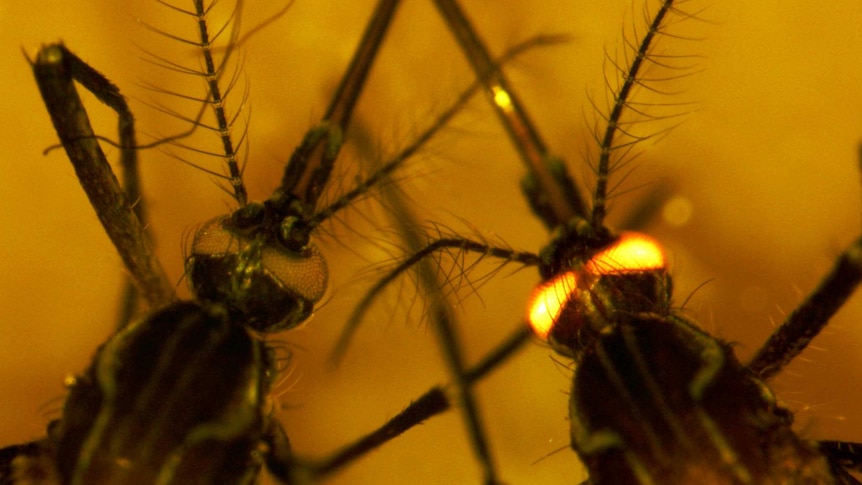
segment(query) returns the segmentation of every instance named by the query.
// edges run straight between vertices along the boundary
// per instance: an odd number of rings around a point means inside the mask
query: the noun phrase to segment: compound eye
[[[598,252],[587,261],[580,271],[568,271],[558,275],[537,287],[530,301],[528,313],[528,323],[539,338],[549,343],[560,353],[570,356],[577,354],[576,348],[586,339],[581,333],[585,325],[593,321],[600,328],[614,323],[607,318],[616,310],[636,311],[640,308],[660,307],[652,302],[662,298],[666,284],[666,257],[662,248],[655,240],[643,234],[627,232],[621,234],[614,242]]]
[[[632,232],[622,232],[615,242],[592,257],[586,265],[586,272],[598,276],[618,274],[637,273],[657,270],[662,271],[667,268],[666,256],[663,249],[656,240],[644,234]]]
[[[241,319],[242,323],[262,332],[273,332],[293,327],[301,323],[311,315],[314,304],[322,298],[327,288],[328,268],[325,259],[316,246],[310,244],[302,251],[292,251],[279,244],[277,240],[263,233],[248,235],[231,227],[229,215],[211,220],[197,232],[193,243],[191,256],[187,261],[187,272],[192,289],[198,298],[227,305],[234,316]]]
[[[536,335],[544,341],[547,341],[552,329],[559,318],[570,296],[575,290],[577,282],[575,274],[571,272],[567,272],[541,285],[534,291],[528,313],[528,322]]]

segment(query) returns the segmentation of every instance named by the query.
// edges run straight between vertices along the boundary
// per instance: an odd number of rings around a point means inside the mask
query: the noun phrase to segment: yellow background
[[[660,52],[694,55],[688,77],[658,84],[675,95],[643,97],[653,103],[692,103],[664,110],[685,114],[680,120],[642,127],[655,131],[680,122],[665,138],[641,146],[636,168],[613,203],[610,222],[622,219],[656,184],[664,184],[693,205],[690,222],[676,227],[657,217],[649,228],[670,250],[678,305],[703,284],[687,302],[687,310],[708,332],[737,344],[738,354],[746,358],[830,267],[833,259],[860,231],[860,180],[856,151],[862,136],[862,5],[853,0],[827,2],[695,1],[682,5],[702,18],[670,28],[685,39],[663,38]],[[40,437],[49,418],[59,415],[64,376],[83,370],[96,347],[111,333],[122,268],[61,152],[40,154],[57,141],[21,50],[32,56],[40,44],[60,40],[119,84],[132,101],[142,133],[168,134],[177,123],[138,102],[151,96],[140,84],[162,85],[165,74],[141,59],[141,49],[157,50],[164,44],[134,21],[138,16],[169,32],[193,33],[190,22],[172,24],[156,2],[45,1],[37,6],[18,1],[0,4],[0,54],[3,101],[0,133],[0,446]],[[328,372],[324,360],[350,309],[377,274],[368,268],[389,258],[375,244],[393,240],[382,210],[366,203],[340,217],[321,240],[331,265],[331,290],[327,302],[306,326],[278,337],[293,348],[292,372],[276,397],[286,408],[280,413],[297,452],[318,457],[384,421],[433,384],[448,380],[430,329],[421,322],[422,309],[409,285],[391,293],[367,320],[342,368]],[[622,31],[632,38],[632,22],[642,31],[641,6],[624,1],[472,1],[468,10],[495,53],[536,33],[567,33],[569,44],[528,54],[509,68],[510,75],[553,150],[566,158],[574,176],[591,181],[581,155],[590,149],[585,121],[595,118],[586,96],[604,100],[603,52],[622,60]],[[277,182],[282,165],[306,129],[319,119],[374,3],[298,0],[284,18],[248,42],[244,56],[251,108],[247,181],[252,197],[264,198]],[[548,237],[523,204],[517,184],[523,169],[483,99],[473,103],[406,171],[406,185],[422,218],[521,249],[538,250]],[[501,476],[510,483],[577,483],[582,473],[572,452],[565,448],[568,442],[567,399],[570,370],[539,345],[532,345],[477,387]],[[385,151],[402,146],[472,78],[429,1],[409,0],[403,5],[356,115]],[[773,383],[780,398],[796,412],[798,432],[813,439],[862,440],[860,295],[856,295],[812,346]],[[450,413],[411,432],[339,475],[333,483],[479,483],[479,479],[457,414]],[[181,281],[183,248],[195,226],[233,206],[210,178],[153,149],[140,155],[160,253],[173,281]],[[473,293],[462,286],[461,330],[474,360],[519,324],[536,273],[506,267]],[[99,133],[114,137],[114,117],[106,110],[93,107]],[[248,4],[245,26],[254,25],[277,8]],[[354,163],[357,153],[347,148],[340,163]],[[488,263],[473,274],[477,277],[497,267]],[[338,184],[350,188],[354,179],[348,174]]]

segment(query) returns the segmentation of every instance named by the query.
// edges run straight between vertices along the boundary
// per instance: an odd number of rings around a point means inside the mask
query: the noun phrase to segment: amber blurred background
[[[830,267],[834,257],[860,232],[860,179],[856,152],[862,137],[862,5],[853,0],[822,2],[693,1],[682,6],[702,18],[670,27],[681,39],[663,39],[659,53],[694,56],[687,77],[658,84],[671,95],[640,94],[647,103],[691,103],[670,109],[682,118],[644,128],[656,131],[679,124],[658,142],[645,144],[612,209],[611,222],[624,219],[654,187],[667,187],[676,199],[674,217],[654,216],[649,230],[671,250],[677,302],[687,308],[706,330],[737,345],[739,356],[747,357]],[[9,1],[0,6],[0,56],[3,94],[0,235],[0,446],[38,438],[48,420],[59,415],[65,376],[82,370],[113,328],[122,269],[61,151],[41,155],[56,139],[21,50],[32,56],[41,43],[61,40],[120,85],[132,101],[142,132],[158,137],[181,125],[139,102],[152,96],[141,84],[152,83],[173,90],[168,76],[141,59],[141,49],[162,50],[166,44],[135,22],[138,17],[169,32],[193,33],[194,26],[151,2],[45,1],[35,5]],[[391,291],[364,324],[343,366],[330,371],[324,361],[350,310],[397,247],[385,212],[371,203],[360,205],[326,227],[322,242],[331,266],[331,290],[327,302],[306,326],[278,337],[293,348],[292,372],[278,390],[282,418],[298,453],[319,457],[378,425],[432,385],[448,380],[431,330],[422,321],[422,308],[409,285]],[[644,29],[640,1],[512,2],[477,0],[465,3],[478,28],[496,53],[538,32],[570,34],[569,44],[531,53],[508,67],[509,74],[553,150],[567,159],[575,176],[590,181],[581,156],[590,149],[587,122],[596,118],[586,98],[604,99],[603,55],[623,59],[622,34]],[[337,2],[297,0],[287,15],[245,45],[242,83],[248,83],[250,114],[247,184],[253,197],[263,198],[273,189],[285,160],[306,129],[319,119],[373,7],[372,1]],[[538,250],[547,235],[527,210],[516,185],[523,170],[483,99],[473,103],[412,164],[402,177],[419,218],[522,249]],[[523,351],[477,387],[501,476],[510,483],[574,483],[583,473],[568,445],[567,395],[570,371],[539,344]],[[404,145],[471,80],[471,74],[429,1],[407,0],[400,10],[356,115],[384,153]],[[856,295],[808,350],[773,383],[781,400],[796,411],[798,432],[809,438],[862,440],[862,357],[862,295]],[[456,412],[413,430],[334,478],[332,483],[478,483],[480,478]],[[140,156],[160,255],[174,281],[181,279],[183,246],[196,225],[233,207],[211,178],[153,149]],[[506,267],[473,293],[462,287],[461,328],[470,359],[476,360],[519,323],[536,273]],[[244,25],[253,26],[278,8],[248,1]],[[100,134],[114,136],[114,116],[103,108],[90,109]],[[347,148],[340,163],[356,164],[357,151]],[[339,186],[351,187],[354,175],[342,175]],[[192,56],[173,44],[172,56]],[[496,268],[490,264],[474,273],[475,278]]]

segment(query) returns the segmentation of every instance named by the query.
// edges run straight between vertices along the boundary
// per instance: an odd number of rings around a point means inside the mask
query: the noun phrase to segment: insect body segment
[[[275,372],[271,352],[244,328],[235,324],[224,306],[186,302],[173,305],[121,331],[100,348],[89,369],[77,379],[65,404],[63,417],[56,429],[56,452],[58,469],[65,483],[75,484],[252,483],[260,466],[249,452],[263,439],[263,403]]]
[[[739,363],[729,347],[677,316],[644,313],[628,316],[618,313],[613,329],[598,336],[579,361],[574,373],[570,408],[572,445],[589,471],[592,484],[675,484],[712,483],[729,484],[832,483],[831,467],[814,442],[802,440],[791,430],[792,414],[778,406],[768,388]]]

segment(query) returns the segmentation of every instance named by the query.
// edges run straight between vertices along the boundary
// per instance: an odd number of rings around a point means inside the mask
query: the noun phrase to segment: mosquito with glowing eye
[[[422,415],[421,419],[399,417],[321,465],[300,464],[292,454],[287,436],[267,407],[267,396],[283,364],[261,336],[297,326],[309,318],[326,289],[328,270],[324,257],[312,240],[314,230],[324,221],[381,182],[425,142],[478,90],[478,84],[464,93],[410,145],[353,189],[324,208],[319,199],[334,167],[354,107],[399,1],[381,0],[377,6],[350,65],[322,121],[308,133],[287,164],[279,188],[263,203],[248,202],[238,154],[246,135],[236,138],[225,100],[237,80],[225,67],[235,49],[244,42],[237,31],[243,4],[240,0],[216,30],[207,22],[218,2],[193,1],[193,10],[164,3],[173,12],[189,17],[197,25],[198,38],[189,40],[151,28],[159,34],[199,49],[203,67],[189,67],[155,55],[150,59],[164,68],[205,81],[206,96],[175,95],[201,103],[200,113],[190,120],[194,130],[210,130],[218,136],[228,174],[224,177],[239,207],[233,213],[208,221],[195,233],[185,269],[195,300],[178,302],[141,223],[146,216],[137,181],[137,156],[143,146],[137,144],[133,116],[118,88],[60,43],[43,47],[30,64],[61,142],[103,226],[123,259],[136,290],[130,288],[121,328],[98,349],[89,368],[72,383],[60,418],[50,423],[47,439],[0,449],[0,483],[23,483],[29,480],[74,484],[121,483],[255,483],[262,466],[281,481],[297,483],[331,472],[451,405],[442,389],[412,404],[405,413]],[[118,114],[120,159],[125,178],[122,188],[107,162],[75,87],[76,81]],[[170,139],[179,149],[214,155],[184,143],[185,134]],[[138,297],[149,310],[144,318],[132,320]],[[486,482],[494,482],[490,465],[486,464]],[[270,20],[286,13],[288,5]]]
[[[690,20],[696,16],[680,11],[673,1],[664,0],[647,16],[647,28],[637,42],[629,40],[628,65],[614,64],[618,75],[603,126],[595,131],[599,157],[593,168],[597,178],[590,206],[582,196],[562,161],[551,155],[500,68],[493,64],[486,48],[455,0],[434,0],[459,42],[528,171],[521,188],[533,212],[552,233],[552,241],[537,254],[521,253],[465,238],[453,237],[432,241],[386,275],[357,307],[337,350],[343,352],[351,335],[376,297],[386,286],[419,261],[447,252],[468,253],[538,267],[542,281],[534,294],[527,318],[535,333],[559,353],[575,361],[569,412],[571,446],[586,466],[590,484],[678,484],[711,483],[756,484],[789,483],[846,484],[859,483],[849,472],[862,470],[862,447],[859,443],[804,440],[792,430],[793,414],[778,404],[767,382],[797,356],[851,295],[862,279],[862,239],[855,240],[841,255],[820,284],[774,332],[747,364],[740,363],[730,346],[704,332],[672,308],[670,278],[663,250],[653,238],[633,232],[614,233],[604,225],[610,168],[624,162],[641,139],[631,127],[650,105],[635,104],[632,92],[640,86],[650,90],[652,81],[643,74],[647,66],[672,69],[679,58],[654,53],[654,42],[666,34],[671,18]],[[509,342],[526,341],[525,332],[519,331]]]

